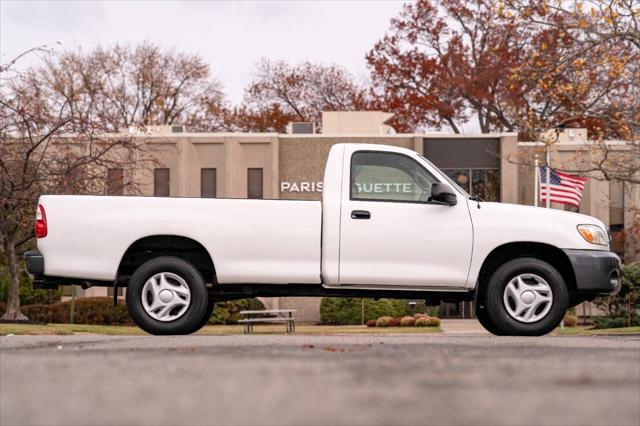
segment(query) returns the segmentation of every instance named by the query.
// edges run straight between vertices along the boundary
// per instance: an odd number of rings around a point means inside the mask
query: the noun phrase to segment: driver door
[[[343,181],[350,184],[343,187],[341,217],[339,282],[341,286],[416,288],[424,287],[435,288],[465,288],[472,250],[472,229],[466,200],[458,193],[456,205],[452,206],[438,204],[430,202],[431,185],[438,181],[418,159],[402,153],[383,151],[362,151],[346,152],[344,173],[350,174]]]

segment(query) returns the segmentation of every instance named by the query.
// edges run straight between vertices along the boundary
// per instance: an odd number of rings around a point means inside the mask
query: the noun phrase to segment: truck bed
[[[122,257],[129,246],[141,238],[157,235],[178,235],[193,239],[208,251],[214,261],[218,283],[320,283],[321,233],[321,203],[316,201],[224,199],[45,195],[39,201],[45,207],[49,229],[47,237],[38,241],[38,248],[45,255],[45,275],[102,280],[113,280]]]

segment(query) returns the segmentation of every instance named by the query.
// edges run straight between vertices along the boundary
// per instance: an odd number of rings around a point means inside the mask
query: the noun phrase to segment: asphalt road
[[[519,338],[484,336],[409,335],[375,336],[285,336],[263,335],[241,336],[129,337],[77,335],[73,336],[12,336],[0,338],[0,424],[71,424],[297,424],[303,425],[346,424],[467,424],[640,425],[640,337],[563,337]]]

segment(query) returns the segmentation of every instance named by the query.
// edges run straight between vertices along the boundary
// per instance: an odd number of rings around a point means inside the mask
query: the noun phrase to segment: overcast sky
[[[398,14],[403,3],[398,1],[265,1],[261,2],[151,1],[16,1],[0,0],[0,62],[4,63],[26,49],[39,45],[60,42],[63,48],[78,48],[89,49],[98,44],[107,45],[117,42],[135,43],[147,40],[160,45],[200,54],[211,64],[214,73],[223,85],[230,101],[237,102],[241,100],[244,87],[250,82],[253,65],[262,57],[287,60],[291,62],[306,60],[343,65],[357,77],[365,77],[367,72],[364,55],[387,30],[390,19]]]

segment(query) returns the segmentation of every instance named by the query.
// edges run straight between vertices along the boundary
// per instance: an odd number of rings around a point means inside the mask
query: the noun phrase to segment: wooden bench
[[[252,333],[254,324],[261,323],[284,323],[286,328],[286,333],[289,334],[295,332],[295,320],[293,315],[296,310],[278,309],[272,310],[241,311],[239,314],[244,317],[237,322],[244,325],[244,334],[248,334]]]

